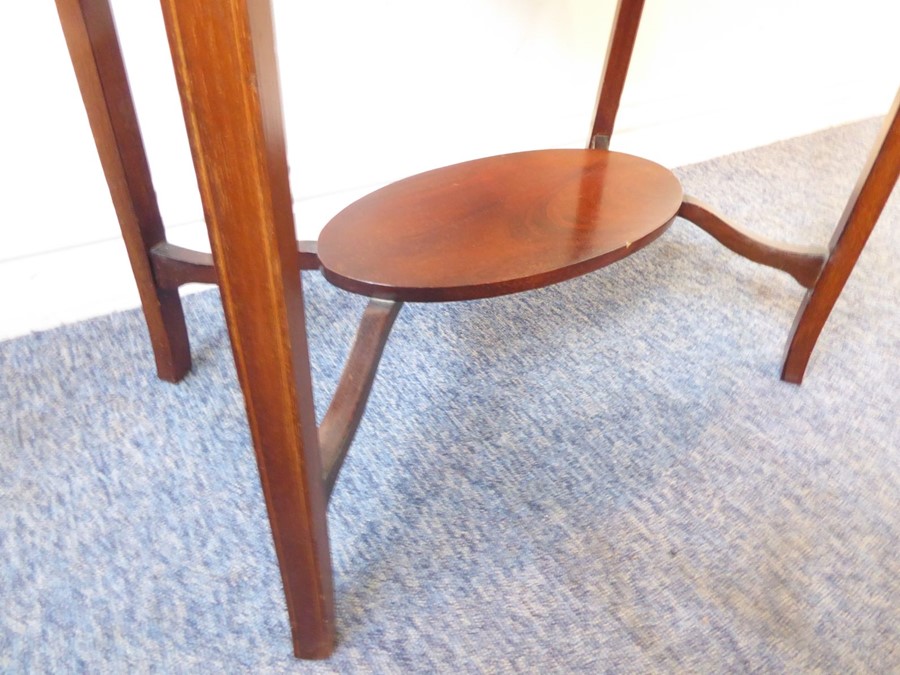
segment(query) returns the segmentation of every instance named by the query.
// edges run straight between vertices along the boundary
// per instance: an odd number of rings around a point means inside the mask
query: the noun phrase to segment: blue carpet
[[[892,199],[823,335],[802,388],[778,381],[780,354],[803,290],[787,276],[742,260],[681,220],[659,242],[609,269],[554,287],[498,300],[404,307],[388,346],[367,413],[337,487],[329,512],[340,644],[330,662],[311,664],[293,660],[283,596],[217,294],[214,290],[185,300],[196,360],[193,374],[177,387],[156,380],[141,314],[132,310],[0,344],[0,669],[4,672],[528,672],[900,672],[900,265],[900,203]],[[804,243],[826,243],[878,127],[869,121],[680,169],[685,188],[763,235]],[[311,275],[305,277],[317,405],[320,415],[336,381],[364,303]]]

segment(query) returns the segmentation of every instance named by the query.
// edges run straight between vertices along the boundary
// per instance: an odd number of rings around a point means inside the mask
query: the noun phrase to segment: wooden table
[[[57,0],[58,10],[141,295],[160,377],[175,382],[189,372],[190,354],[177,287],[192,280],[219,284],[287,600],[295,654],[303,658],[325,658],[335,642],[334,600],[326,518],[328,498],[363,411],[384,343],[403,301],[461,301],[533,288],[591,271],[630,254],[657,238],[677,215],[696,223],[728,248],[752,260],[786,271],[808,290],[789,339],[782,378],[799,384],[814,344],[900,173],[900,92],[827,249],[789,247],[759,240],[686,195],[670,171],[647,161],[607,151],[641,13],[643,0],[622,0],[618,8],[588,150],[548,151],[484,159],[405,179],[350,206],[325,228],[319,245],[295,242],[269,0],[161,0],[212,247],[212,256],[169,245],[159,215],[108,0]],[[314,414],[300,269],[321,269],[329,280],[347,290],[372,296],[332,404],[318,430]]]

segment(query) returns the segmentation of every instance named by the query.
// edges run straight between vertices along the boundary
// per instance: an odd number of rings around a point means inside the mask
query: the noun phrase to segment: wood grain
[[[56,0],[57,9],[92,132],[136,281],[150,337],[159,378],[176,383],[189,372],[191,365],[190,349],[181,302],[176,289],[163,288],[156,283],[150,258],[152,249],[165,242],[165,235],[112,14],[107,0]]]
[[[730,221],[707,205],[691,197],[686,196],[678,215],[695,224],[732,251],[754,262],[787,272],[806,288],[811,287],[817,279],[825,261],[827,252],[824,248],[795,246],[769,241],[752,235]]]
[[[323,475],[327,494],[331,494],[345,457],[363,416],[381,357],[395,319],[403,303],[372,299],[367,306],[332,400],[319,428],[319,438],[323,461]]]
[[[597,98],[591,134],[590,147],[596,149],[607,149],[611,138],[642,15],[644,0],[620,0],[617,6]]]
[[[164,14],[226,316],[283,582],[296,655],[305,658],[325,658],[332,652],[335,638],[333,590],[326,518],[327,503],[313,405],[299,264],[294,232],[273,37],[271,9],[267,0],[163,0]]]
[[[156,280],[161,287],[169,289],[176,289],[187,283],[195,283],[218,284],[218,279],[212,256],[213,255],[165,242],[155,246],[151,251],[151,259]]]
[[[188,283],[218,284],[218,278],[213,258],[211,254],[175,245],[167,241],[153,247],[150,254],[154,276],[159,287],[165,289],[175,289]],[[316,241],[297,241],[298,264],[301,270],[318,270],[320,266],[318,258]]]
[[[368,195],[342,211],[324,227],[319,240],[319,256],[326,278],[340,288],[370,296],[403,301],[447,301],[491,297],[540,287],[587,273],[633,253],[658,237],[669,226],[682,203],[681,185],[670,171],[652,162],[627,155],[597,150],[547,150],[498,156],[455,165],[407,178]]]
[[[782,370],[782,380],[798,384],[802,382],[811,354],[825,324],[857,261],[900,175],[900,89],[898,91],[888,115],[839,221],[829,247],[830,253],[818,279],[806,295],[797,314],[788,339]]]

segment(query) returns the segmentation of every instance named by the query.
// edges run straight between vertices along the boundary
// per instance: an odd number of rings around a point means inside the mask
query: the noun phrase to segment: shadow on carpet
[[[11,672],[704,672],[898,672],[900,668],[900,302],[900,207],[894,195],[824,333],[800,388],[778,381],[782,348],[803,292],[788,276],[740,259],[682,220],[653,247],[597,273],[539,291],[489,301],[404,307],[389,343],[367,412],[328,511],[336,587],[339,647],[325,664],[293,660],[285,607],[239,392],[216,291],[185,299],[195,358],[194,372],[177,387],[156,380],[142,317],[135,310],[0,343],[0,552],[0,670]],[[678,170],[687,191],[764,235],[801,243],[827,242],[879,125],[866,121]],[[317,409],[320,416],[334,386],[364,304],[312,274],[305,277]]]

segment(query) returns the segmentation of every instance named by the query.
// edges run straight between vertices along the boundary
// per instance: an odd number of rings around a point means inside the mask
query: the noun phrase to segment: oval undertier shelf
[[[625,154],[598,150],[544,150],[496,156],[462,163],[412,176],[373,192],[345,208],[326,225],[319,238],[318,253],[325,277],[337,286],[358,294],[404,301],[449,301],[490,297],[541,287],[585,274],[630,255],[658,237],[671,224],[682,202],[682,186],[671,172],[658,164]]]

